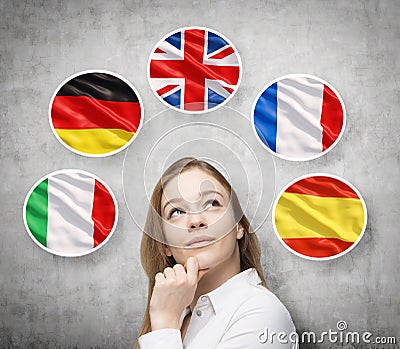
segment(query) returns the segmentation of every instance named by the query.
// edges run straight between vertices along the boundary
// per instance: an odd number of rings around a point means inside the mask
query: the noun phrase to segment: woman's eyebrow
[[[215,190],[207,190],[200,192],[200,195],[203,196],[212,193],[219,195],[223,198],[223,195],[219,192]],[[185,201],[184,200],[183,198],[174,198],[168,201],[164,204],[163,211],[165,210],[166,206],[175,202]]]
[[[200,192],[201,195],[205,195],[211,193],[215,193],[223,197],[223,195],[219,192],[215,190],[210,190],[212,189],[208,190],[207,190]]]
[[[182,199],[178,198],[174,198],[168,201],[164,204],[163,211],[165,211],[165,209],[167,206],[173,204],[171,203],[182,201]]]

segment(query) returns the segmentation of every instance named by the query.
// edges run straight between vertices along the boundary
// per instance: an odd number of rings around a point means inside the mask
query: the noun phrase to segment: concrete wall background
[[[240,52],[244,70],[241,88],[227,105],[249,116],[254,97],[267,82],[282,75],[299,72],[317,75],[329,82],[339,91],[347,107],[347,126],[341,141],[333,150],[321,158],[299,164],[277,159],[277,190],[296,177],[311,172],[328,172],[344,177],[360,189],[368,208],[368,225],[363,239],[355,249],[339,259],[322,263],[300,259],[283,248],[275,236],[269,218],[260,237],[263,249],[263,265],[270,287],[280,298],[290,311],[298,331],[310,330],[319,333],[336,328],[337,321],[344,320],[351,331],[370,331],[375,335],[400,337],[399,215],[400,211],[399,187],[400,167],[399,151],[400,109],[400,3],[396,1],[218,1],[126,1],[79,2],[77,1],[1,2],[0,63],[1,160],[0,309],[0,347],[123,348],[132,346],[142,318],[146,296],[146,280],[138,258],[140,233],[130,218],[123,199],[121,173],[124,152],[104,159],[87,158],[72,153],[62,146],[52,134],[48,122],[48,104],[52,94],[61,81],[77,71],[95,68],[110,70],[122,75],[135,85],[143,100],[146,118],[164,109],[151,91],[146,74],[147,59],[155,43],[165,34],[181,26],[200,25],[215,29],[231,39]],[[97,174],[111,186],[119,202],[120,214],[117,230],[106,246],[90,255],[71,259],[54,256],[38,248],[26,233],[22,218],[22,208],[25,195],[36,180],[48,173],[61,168],[81,168]]]

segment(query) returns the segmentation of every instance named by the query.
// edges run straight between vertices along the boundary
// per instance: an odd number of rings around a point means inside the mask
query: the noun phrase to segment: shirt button
[[[207,296],[202,296],[201,299],[202,302],[207,302]]]
[[[202,314],[201,310],[197,310],[196,313],[197,316],[201,317],[202,315]]]

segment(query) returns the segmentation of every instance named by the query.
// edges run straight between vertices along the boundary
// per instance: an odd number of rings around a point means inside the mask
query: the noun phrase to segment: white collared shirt
[[[200,296],[194,308],[184,339],[183,344],[180,330],[168,328],[156,330],[145,334],[138,338],[140,349],[246,349],[277,348],[294,349],[298,348],[298,343],[294,325],[290,315],[286,308],[273,293],[261,285],[261,281],[255,269],[250,268],[232,277],[219,287],[208,293]],[[189,310],[188,306],[183,312],[180,318],[180,327]]]

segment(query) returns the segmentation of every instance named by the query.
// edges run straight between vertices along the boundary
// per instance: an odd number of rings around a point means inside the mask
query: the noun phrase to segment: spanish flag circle
[[[101,157],[114,154],[129,146],[140,129],[143,117],[143,109],[141,99],[135,88],[125,79],[117,74],[101,70],[81,72],[70,77],[57,88],[51,100],[49,108],[49,119],[52,130],[57,139],[70,150],[81,155],[93,157]]]
[[[298,256],[314,260],[324,260],[336,258],[348,252],[355,247],[360,240],[365,230],[367,219],[367,210],[363,199],[357,189],[345,180],[329,174],[310,174],[296,179],[283,189],[275,203],[273,211],[273,223],[275,232],[283,245]]]

